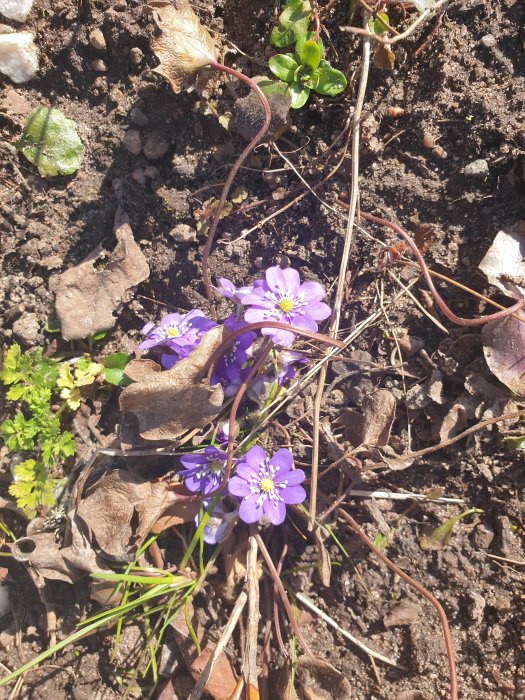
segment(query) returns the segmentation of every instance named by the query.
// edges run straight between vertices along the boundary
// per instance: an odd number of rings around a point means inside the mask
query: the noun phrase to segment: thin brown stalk
[[[378,558],[392,571],[412,587],[430,603],[434,606],[438,614],[442,628],[447,656],[450,682],[450,700],[458,700],[457,677],[456,670],[455,657],[449,625],[445,611],[437,599],[426,589],[402,570],[393,562],[370,540],[356,521],[343,509],[339,508],[338,513],[350,526],[359,537]]]
[[[256,534],[255,536],[261,552],[271,575],[276,585],[292,629],[303,649],[306,654],[310,656],[314,655],[311,649],[305,639],[295,619],[293,610],[287,596],[285,589],[267,549],[260,535]]]
[[[263,125],[255,136],[248,144],[234,163],[225,182],[211,222],[202,258],[202,270],[203,280],[208,300],[212,300],[212,289],[209,276],[208,261],[221,213],[232,185],[234,179],[238,172],[240,167],[255,148],[264,138],[269,128],[271,120],[271,109],[268,101],[261,89],[251,78],[236,70],[215,61],[209,64],[213,69],[233,76],[245,82],[258,97],[263,107],[265,116]]]

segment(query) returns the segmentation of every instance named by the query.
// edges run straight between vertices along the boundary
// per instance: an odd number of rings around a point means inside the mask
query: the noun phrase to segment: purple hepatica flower
[[[306,493],[303,487],[299,485],[306,477],[302,470],[291,470],[293,463],[292,453],[287,449],[279,449],[270,459],[260,446],[252,446],[238,463],[236,469],[236,475],[231,478],[228,485],[229,493],[242,498],[239,510],[239,516],[245,523],[253,523],[258,521],[265,515],[273,525],[279,525],[284,521],[286,513],[286,505],[300,503],[306,498]]]
[[[167,315],[162,318],[158,325],[151,323],[147,324],[142,331],[147,337],[138,347],[143,350],[159,346],[165,346],[178,355],[179,359],[186,358],[199,343],[201,335],[216,325],[213,321],[206,318],[201,310],[193,310],[183,315],[176,313]],[[169,355],[165,363],[168,364]]]
[[[253,290],[253,286],[245,286],[237,288],[231,281],[225,278],[219,278],[219,286],[216,290],[224,297],[230,299],[237,304],[242,304],[242,298],[248,294],[251,294]],[[261,284],[263,280],[259,280],[254,284]]]
[[[201,492],[206,495],[216,490],[219,486],[221,482],[227,457],[225,453],[213,446],[207,446],[203,453],[183,455],[180,459],[181,463],[185,468],[178,473],[184,478],[185,486],[192,492]]]
[[[242,297],[242,304],[251,307],[246,310],[244,318],[248,324],[267,320],[278,321],[292,325],[304,330],[317,331],[318,327],[316,321],[324,320],[330,315],[331,311],[329,306],[321,301],[325,296],[325,290],[318,282],[306,282],[301,284],[299,274],[294,268],[288,268],[283,270],[278,267],[271,267],[266,271],[265,280],[260,287],[254,287],[253,292]],[[270,328],[262,328],[262,334],[270,336],[275,343],[284,347],[291,345],[295,338],[295,334],[289,331]]]
[[[227,353],[219,359],[215,366],[210,383],[212,385],[220,382],[224,388],[226,396],[230,396],[235,394],[239,385],[246,374],[247,374],[245,365],[248,359],[249,350],[256,338],[256,334],[250,331],[240,335],[234,340]],[[242,328],[246,322],[236,320],[235,314],[231,314],[223,323],[232,332]]]
[[[237,508],[233,511],[227,511],[224,506],[222,501],[218,501],[209,517],[207,522],[203,530],[203,539],[208,544],[215,545],[225,540],[230,533],[232,527],[231,522],[237,518],[238,512]],[[211,504],[211,500],[204,500],[202,506],[204,511],[208,510]],[[200,513],[195,518],[195,523],[198,527],[200,523]]]
[[[256,403],[262,406],[271,398],[275,398],[271,392],[277,388],[281,387],[286,380],[294,378],[296,371],[294,364],[307,364],[309,360],[300,353],[292,351],[283,351],[278,354],[277,361],[275,368],[258,378],[248,389],[248,396]]]

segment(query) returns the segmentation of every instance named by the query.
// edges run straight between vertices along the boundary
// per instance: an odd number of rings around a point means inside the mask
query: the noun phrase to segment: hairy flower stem
[[[262,321],[254,323],[248,324],[232,332],[223,341],[207,361],[202,370],[201,377],[205,377],[224,353],[226,352],[237,337],[250,331],[256,331],[265,328],[274,328],[289,331],[297,335],[305,337],[329,345],[333,347],[344,348],[343,342],[320,333],[300,329],[283,322],[275,321]]]
[[[207,298],[210,302],[212,298],[212,289],[209,276],[208,261],[221,213],[226,201],[234,179],[239,169],[248,156],[263,139],[269,128],[272,114],[268,100],[258,85],[249,77],[239,71],[218,62],[214,61],[208,65],[215,70],[235,77],[247,84],[250,89],[258,96],[264,110],[264,122],[261,128],[255,136],[248,144],[239,156],[233,165],[224,184],[219,201],[214,211],[202,257],[202,274]]]
[[[392,222],[360,210],[359,215],[363,218],[380,225],[386,226],[403,238],[412,251],[418,263],[426,283],[438,307],[446,318],[458,325],[469,327],[483,325],[490,322],[500,320],[513,314],[525,306],[525,300],[520,300],[515,304],[501,311],[471,319],[465,319],[454,314],[440,295],[435,286],[428,268],[424,259],[419,249],[416,244],[404,229]],[[337,203],[347,208],[348,206],[344,201],[337,199]]]
[[[433,605],[438,614],[442,628],[445,644],[448,662],[450,683],[450,700],[458,700],[457,678],[454,650],[449,626],[445,611],[437,599],[419,583],[413,579],[388,558],[367,536],[357,522],[345,511],[341,508],[338,508],[338,513],[377,557],[392,571],[412,587],[429,602]]]

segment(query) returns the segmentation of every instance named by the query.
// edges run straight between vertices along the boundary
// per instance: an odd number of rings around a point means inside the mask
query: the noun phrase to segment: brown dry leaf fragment
[[[86,526],[92,545],[104,556],[117,561],[129,561],[163,514],[170,508],[178,506],[177,500],[182,497],[169,489],[166,482],[152,482],[144,480],[128,471],[116,469],[106,472],[94,485],[87,488],[76,512],[76,518],[82,521]],[[194,517],[193,513],[187,516],[187,522]]]
[[[419,607],[408,601],[404,600],[391,609],[384,617],[383,620],[385,627],[389,628],[389,627],[410,625],[416,621],[420,611]]]
[[[331,560],[330,555],[324,544],[321,528],[316,527],[314,531],[314,536],[316,547],[318,560],[317,563],[317,568],[320,579],[323,586],[328,587],[330,586],[331,572]]]
[[[349,700],[354,694],[347,678],[329,663],[318,657],[302,656],[296,660],[295,679],[295,685],[291,684],[291,670],[289,665],[283,668],[277,677],[277,696],[283,700],[328,700]]]
[[[486,361],[491,372],[504,384],[519,396],[525,396],[525,323],[511,316],[510,316],[503,319],[486,324],[482,330],[483,349]],[[525,317],[525,311],[520,310],[519,315]]]
[[[193,629],[201,645],[202,654],[198,655],[192,638],[189,633],[184,610],[180,611],[170,622],[176,642],[192,676],[195,680],[199,678],[216,646],[212,641],[207,640],[203,641],[203,630],[196,616],[190,607],[189,615]],[[230,663],[224,651],[219,657],[216,665],[205,687],[205,691],[216,700],[229,700],[236,687],[236,680]]]
[[[199,71],[217,60],[216,46],[208,31],[204,28],[193,11],[188,0],[174,0],[173,4],[166,0],[152,0],[148,5],[161,33],[151,39],[151,49],[161,63],[154,70],[169,81],[174,92],[178,93],[196,76]]]
[[[210,387],[208,379],[200,379],[203,368],[208,360],[229,332],[224,326],[217,326],[203,335],[197,348],[186,358],[175,364],[172,369],[161,372],[155,370],[149,373],[144,373],[136,383],[125,388],[120,397],[120,407],[123,412],[133,414],[138,422],[138,429],[141,437],[147,440],[175,440],[188,431],[202,428],[220,413],[223,402],[223,391],[220,384]]]
[[[373,63],[375,67],[384,70],[393,70],[395,62],[395,55],[391,48],[388,45],[380,44],[376,49],[373,56]]]
[[[139,360],[133,360],[128,363],[125,368],[125,373],[132,381],[137,382],[141,381],[145,377],[154,372],[161,372],[161,366],[152,360],[146,359],[141,359]]]
[[[370,447],[383,447],[388,443],[391,427],[395,417],[396,401],[392,393],[386,389],[381,389],[363,398],[362,413],[346,408],[338,420],[346,429],[345,437],[353,446],[366,445]]]
[[[497,233],[491,246],[478,267],[486,276],[489,282],[507,295],[518,300],[525,297],[525,221],[518,221],[506,231],[502,230]]]
[[[115,220],[114,232],[118,242],[110,256],[108,263],[101,272],[96,269],[93,263],[100,253],[99,248],[92,252],[81,264],[66,271],[59,278],[56,293],[56,309],[61,325],[61,333],[65,340],[71,340],[87,338],[99,332],[112,329],[116,320],[114,313],[125,300],[129,290],[149,277],[150,271],[145,257],[134,239],[127,215],[119,208]]]

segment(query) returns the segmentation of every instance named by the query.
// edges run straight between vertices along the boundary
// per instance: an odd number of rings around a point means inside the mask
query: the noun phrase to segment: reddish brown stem
[[[413,579],[389,559],[367,536],[356,521],[347,513],[343,509],[339,508],[338,513],[350,526],[354,531],[368,547],[386,566],[407,583],[411,586],[430,603],[434,606],[438,614],[443,632],[448,663],[450,682],[450,700],[457,700],[458,696],[455,658],[450,630],[445,611],[437,599],[419,583]]]
[[[232,332],[226,337],[204,365],[201,375],[203,378],[231,345],[238,336],[250,331],[256,331],[265,328],[274,328],[289,331],[295,334],[333,346],[333,347],[344,348],[343,342],[320,333],[300,329],[285,323],[277,321],[264,321],[250,324],[248,324]]]
[[[268,551],[260,535],[256,533],[255,538],[268,568],[276,585],[291,626],[293,631],[304,650],[307,655],[313,656],[313,653],[303,636],[301,631],[295,619],[294,614],[282,582]]]
[[[426,263],[420,251],[415,243],[407,233],[398,225],[389,221],[360,210],[359,215],[363,218],[380,225],[386,226],[403,238],[412,251],[421,269],[422,274],[429,289],[437,305],[446,318],[458,325],[469,327],[483,325],[487,323],[502,319],[514,313],[525,306],[525,300],[521,300],[512,306],[495,313],[471,319],[466,319],[458,316],[452,312],[435,287]],[[337,200],[338,204],[348,207],[346,203],[341,200]]]
[[[235,177],[240,167],[249,155],[262,140],[270,127],[271,117],[271,109],[268,101],[261,89],[252,79],[239,71],[214,61],[209,63],[213,69],[235,77],[246,83],[249,87],[258,97],[264,109],[264,122],[262,127],[241,153],[233,165],[224,184],[219,201],[212,218],[202,258],[202,274],[207,297],[210,302],[212,298],[212,289],[208,269],[208,261],[221,213]]]

